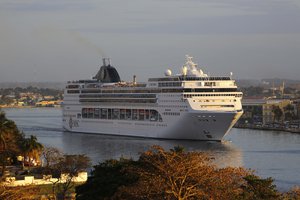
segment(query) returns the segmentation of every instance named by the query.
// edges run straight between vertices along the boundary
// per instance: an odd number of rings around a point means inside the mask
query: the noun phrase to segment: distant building
[[[284,119],[284,115],[285,111],[284,108],[288,105],[294,103],[291,100],[287,99],[268,99],[263,107],[263,124],[267,124],[275,122],[274,121],[274,117],[275,119],[273,108],[274,106],[278,106],[281,110],[283,114],[282,115],[280,121],[283,121]]]
[[[274,99],[254,98],[247,98],[242,100],[242,104],[244,112],[244,113],[239,121],[240,123],[259,124],[264,125],[272,123],[276,122],[275,121],[274,110],[274,106],[278,106],[281,110],[282,112],[282,116],[281,116],[279,121],[283,122],[285,119],[285,115],[287,112],[291,112],[293,116],[297,116],[299,120],[300,118],[300,99],[295,101],[288,99]],[[294,108],[292,111],[287,111],[286,108],[289,104],[290,105]]]
[[[296,113],[297,119],[300,120],[300,99],[296,99],[298,100],[294,100],[294,102]]]
[[[25,102],[21,101],[18,101],[17,104],[17,106],[25,106]]]
[[[60,106],[62,101],[58,100],[60,101],[41,101],[36,103],[35,106],[38,107],[55,107]]]
[[[247,98],[249,99],[244,99],[242,100],[242,104],[244,112],[240,120],[242,123],[246,123],[259,124],[263,122],[263,107],[266,103],[266,100],[262,98]]]
[[[44,100],[49,100],[47,101],[52,100],[56,97],[52,96],[48,95],[50,96],[44,96]]]

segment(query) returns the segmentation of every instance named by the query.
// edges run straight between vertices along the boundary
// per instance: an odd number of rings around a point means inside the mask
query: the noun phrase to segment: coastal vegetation
[[[45,195],[54,199],[58,198],[63,200],[69,194],[73,192],[75,187],[74,178],[81,172],[90,167],[90,159],[85,155],[73,155],[65,154],[53,147],[45,147],[39,142],[35,136],[26,137],[23,133],[19,131],[14,121],[7,119],[5,113],[0,110],[0,192],[0,200],[5,199],[25,199],[40,199],[41,195]],[[20,186],[8,186],[4,184],[7,180],[5,178],[13,176],[17,178],[23,177],[27,175],[36,176],[38,177],[43,176],[48,178],[51,183],[52,178],[56,178],[54,182],[45,186],[32,185]],[[42,166],[42,160],[46,163]]]
[[[1,173],[0,175],[1,179],[5,174],[6,166],[14,164],[16,165],[21,164],[24,166],[26,164],[30,166],[37,165],[40,161],[40,157],[43,147],[43,145],[38,142],[36,137],[31,135],[29,138],[26,138],[24,134],[19,131],[14,121],[7,119],[5,113],[0,110],[0,155]]]
[[[279,192],[273,182],[272,178],[265,179],[255,175],[253,171],[243,168],[227,167],[223,168],[219,168],[213,163],[214,159],[212,155],[208,153],[198,152],[185,152],[183,148],[177,147],[168,151],[158,146],[154,146],[147,151],[142,153],[139,159],[135,160],[122,158],[118,160],[108,160],[95,166],[88,180],[85,184],[76,187],[76,199],[80,200],[99,199],[175,199],[179,200],[196,199],[235,199],[248,200],[269,199],[271,200],[300,199],[300,189],[295,188],[288,192],[284,193]]]

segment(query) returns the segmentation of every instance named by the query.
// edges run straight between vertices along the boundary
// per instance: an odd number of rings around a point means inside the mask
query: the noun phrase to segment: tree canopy
[[[13,162],[13,160],[18,153],[20,153],[20,143],[19,143],[23,138],[23,136],[19,131],[15,123],[11,120],[7,119],[5,113],[1,111],[0,112],[0,163],[2,167],[1,174],[1,178],[4,174],[4,173],[6,166],[7,165]]]
[[[213,158],[210,154],[201,152],[184,152],[181,148],[177,148],[167,151],[158,146],[154,146],[149,150],[141,154],[140,158],[136,162],[130,159],[110,160],[106,161],[95,166],[91,176],[86,183],[76,188],[77,199],[141,199],[176,199],[180,200],[195,199],[253,199],[255,197],[262,197],[266,199],[276,199],[279,195],[273,183],[273,179],[263,179],[254,175],[252,171],[241,168],[225,167],[227,168],[219,168],[213,164]]]
[[[25,158],[26,156],[31,163],[34,160],[38,160],[40,156],[43,145],[38,142],[36,137],[31,135],[29,138],[26,138],[24,134],[19,131],[14,121],[7,119],[4,112],[0,111],[0,164],[2,167],[1,173],[1,177],[3,176],[7,165],[17,162],[16,157],[23,154]]]

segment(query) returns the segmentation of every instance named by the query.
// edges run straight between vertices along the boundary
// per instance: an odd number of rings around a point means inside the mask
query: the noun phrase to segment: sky
[[[95,75],[102,63],[102,57],[111,57],[112,64],[118,70],[122,80],[130,81],[135,74],[138,81],[145,81],[150,77],[161,77],[166,69],[171,69],[174,75],[178,73],[185,62],[185,55],[193,56],[195,61],[206,74],[213,75],[228,75],[232,72],[235,79],[248,79],[279,78],[300,80],[300,0],[148,0],[0,0],[0,82],[24,82],[49,81],[57,82],[82,79],[88,79]]]

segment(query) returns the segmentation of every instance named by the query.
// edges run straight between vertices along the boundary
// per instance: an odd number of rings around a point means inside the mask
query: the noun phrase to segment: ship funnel
[[[100,67],[100,69],[97,74],[92,78],[98,80],[99,82],[106,83],[110,83],[121,82],[120,77],[116,69],[112,66],[111,67],[110,59],[108,58],[104,58],[102,59],[103,63],[103,66]]]

